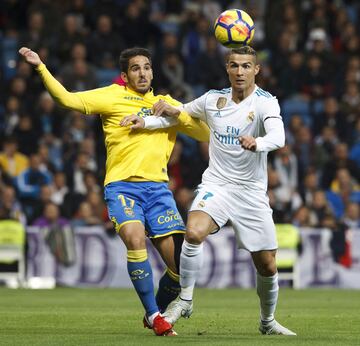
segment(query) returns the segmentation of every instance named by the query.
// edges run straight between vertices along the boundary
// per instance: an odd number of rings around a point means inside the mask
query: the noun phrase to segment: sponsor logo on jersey
[[[253,122],[255,116],[253,111],[249,112],[249,113],[247,117],[247,121],[249,122]]]
[[[227,99],[224,97],[219,97],[218,101],[217,99],[216,107],[219,109],[220,109],[224,108],[227,102]]]
[[[124,96],[124,99],[134,101],[132,100],[142,101],[143,99],[144,98],[133,96]]]
[[[144,118],[151,115],[151,110],[150,108],[142,107],[140,111],[135,114],[139,116],[143,118]]]
[[[241,145],[239,138],[240,137],[235,137],[234,135],[230,134],[224,134],[226,135],[221,134],[216,131],[214,131],[214,135],[217,140],[223,144],[236,145]]]
[[[201,200],[198,204],[197,206],[201,208],[204,208],[205,206],[205,201],[203,200]]]

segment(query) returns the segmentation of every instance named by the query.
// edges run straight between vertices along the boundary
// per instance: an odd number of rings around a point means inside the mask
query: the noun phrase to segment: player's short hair
[[[256,50],[251,47],[246,45],[239,48],[233,48],[228,51],[225,56],[225,60],[227,64],[229,60],[229,59],[232,54],[249,55],[251,55],[255,57],[255,61],[257,62],[257,54]]]
[[[151,55],[148,49],[143,48],[139,47],[136,47],[132,48],[128,48],[121,52],[119,60],[120,68],[122,72],[127,73],[129,65],[129,60],[134,57],[137,56],[144,56],[148,58],[151,65]]]

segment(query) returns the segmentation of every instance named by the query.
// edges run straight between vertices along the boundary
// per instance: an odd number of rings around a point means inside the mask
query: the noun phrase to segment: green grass
[[[255,291],[238,289],[218,290],[197,289],[195,299],[195,312],[189,320],[180,319],[175,328],[180,336],[171,338],[157,337],[149,330],[142,328],[142,309],[133,290],[113,289],[81,289],[59,288],[52,290],[11,290],[3,288],[0,291],[0,345],[160,345],[298,345],[360,345],[360,292],[340,290],[307,290],[303,291],[281,290],[276,318],[286,326],[298,333],[298,337],[270,336],[262,336],[257,332],[258,312],[258,301]]]

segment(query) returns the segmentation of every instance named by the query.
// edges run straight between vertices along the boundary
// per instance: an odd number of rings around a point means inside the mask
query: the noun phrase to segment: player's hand
[[[254,151],[252,152],[256,151],[257,144],[256,143],[255,138],[251,136],[242,136],[240,137],[239,138],[240,142],[242,147],[243,148],[247,150]]]
[[[124,127],[131,125],[130,128],[131,130],[142,129],[145,127],[145,120],[141,117],[137,115],[133,114],[132,115],[126,116],[121,120],[120,125]]]
[[[24,57],[26,62],[35,66],[39,66],[42,62],[38,54],[30,49],[26,47],[21,47],[18,53]]]
[[[168,116],[177,118],[180,114],[180,110],[173,106],[169,105],[166,101],[162,100],[160,100],[154,104],[152,108],[152,115],[157,116]]]

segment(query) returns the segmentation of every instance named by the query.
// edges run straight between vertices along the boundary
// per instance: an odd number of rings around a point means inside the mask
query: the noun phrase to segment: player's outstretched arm
[[[26,47],[21,47],[18,53],[24,58],[26,62],[34,66],[36,70],[39,74],[46,88],[55,101],[60,105],[80,112],[85,113],[86,111],[84,105],[79,96],[66,90],[62,84],[56,80],[43,63],[37,53]]]

